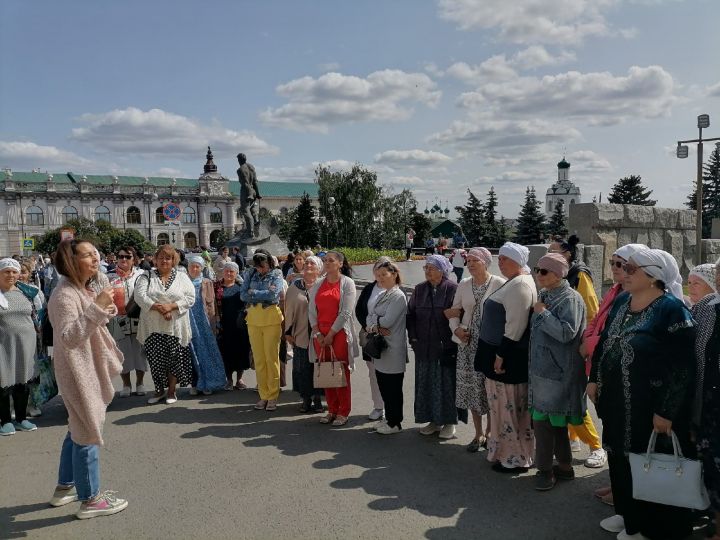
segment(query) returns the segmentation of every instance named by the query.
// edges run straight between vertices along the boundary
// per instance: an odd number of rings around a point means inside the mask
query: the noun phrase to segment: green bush
[[[338,251],[344,254],[352,266],[353,264],[373,263],[381,256],[387,256],[396,261],[405,261],[405,254],[404,250],[381,250],[369,248],[351,248],[340,247],[331,249],[334,251]]]

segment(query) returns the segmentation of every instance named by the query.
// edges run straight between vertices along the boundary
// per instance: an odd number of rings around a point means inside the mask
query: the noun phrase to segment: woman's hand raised
[[[111,287],[107,287],[100,292],[97,296],[95,302],[98,306],[104,310],[108,310],[109,307],[113,305],[114,289]]]

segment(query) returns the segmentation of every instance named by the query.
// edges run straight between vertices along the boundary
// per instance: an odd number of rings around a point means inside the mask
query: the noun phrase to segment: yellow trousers
[[[282,328],[280,324],[276,324],[265,326],[257,326],[248,324],[248,332],[253,356],[260,400],[277,400],[280,392],[280,366],[279,353]]]
[[[575,441],[579,439],[590,447],[591,451],[601,448],[601,441],[593,422],[592,417],[587,411],[583,418],[583,424],[575,426],[573,425],[568,425],[569,437],[571,441]]]

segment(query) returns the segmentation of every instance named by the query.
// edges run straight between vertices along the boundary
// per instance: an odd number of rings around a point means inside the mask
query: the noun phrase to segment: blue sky
[[[5,1],[0,4],[0,166],[16,170],[195,177],[201,173],[206,145],[212,145],[221,173],[235,179],[235,154],[244,150],[263,180],[310,181],[318,162],[342,169],[357,161],[378,171],[379,180],[391,190],[412,189],[422,207],[438,198],[451,206],[464,203],[468,187],[481,197],[494,185],[506,216],[516,216],[526,186],[533,185],[542,193],[556,179],[556,164],[565,152],[572,165],[571,178],[581,187],[585,201],[602,192],[604,197],[618,177],[640,173],[663,206],[678,206],[690,190],[695,161],[674,158],[674,141],[694,137],[697,113],[711,114],[710,135],[720,136],[720,67],[719,0],[469,0],[208,2],[192,1]]]

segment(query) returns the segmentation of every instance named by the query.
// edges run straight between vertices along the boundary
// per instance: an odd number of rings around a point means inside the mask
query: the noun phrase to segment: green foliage
[[[554,211],[547,225],[547,233],[552,236],[558,235],[564,237],[566,237],[568,233],[567,224],[562,202],[558,201],[554,209]]]
[[[430,232],[432,228],[432,223],[430,218],[413,208],[414,211],[410,218],[410,226],[415,232],[413,243],[415,247],[424,247],[424,243],[430,236]]]
[[[491,186],[483,209],[486,226],[485,236],[481,239],[481,245],[485,247],[500,247],[506,241],[507,235],[506,226],[502,220],[498,221],[497,216],[498,199],[494,187]]]
[[[417,201],[410,190],[406,189],[397,194],[381,192],[381,198],[376,209],[376,217],[373,230],[373,238],[372,247],[379,248],[387,247],[392,248],[404,248],[406,230],[411,226],[413,214],[417,213]]]
[[[388,250],[374,249],[366,247],[362,248],[342,247],[332,248],[332,250],[340,252],[346,257],[350,264],[373,263],[381,256],[387,256],[396,261],[401,261],[405,260],[405,254],[403,250]]]
[[[75,238],[92,241],[102,253],[115,252],[120,246],[129,245],[134,247],[141,252],[154,252],[155,246],[147,241],[141,233],[134,229],[119,229],[114,227],[107,221],[100,221],[94,222],[85,218],[79,218],[68,222],[63,228],[75,228]],[[45,253],[53,253],[60,241],[60,227],[46,232],[40,239],[36,247],[38,251]]]
[[[709,158],[707,163],[703,165],[702,224],[702,234],[703,238],[710,238],[711,234],[712,218],[720,218],[720,149],[716,146]],[[694,186],[693,191],[689,196],[685,205],[692,210],[696,210],[697,194],[697,182],[693,181]]]
[[[642,178],[638,175],[631,175],[621,178],[612,188],[612,190],[608,197],[608,202],[616,204],[625,204],[649,206],[655,206],[657,201],[649,199],[653,190],[649,190],[642,185]]]
[[[536,196],[534,188],[527,187],[525,201],[518,217],[515,234],[514,241],[523,245],[537,244],[542,242],[545,228],[545,217],[541,210],[541,205]]]
[[[468,201],[465,206],[456,206],[455,209],[459,215],[458,223],[461,227],[466,238],[469,246],[480,246],[482,239],[486,236],[487,230],[487,224],[485,210],[485,206],[480,200],[472,191],[468,189]]]
[[[212,239],[211,240],[211,247],[217,249],[222,247],[231,239],[231,235],[224,228],[219,230],[217,235],[213,236],[211,235]]]
[[[317,220],[315,207],[312,206],[310,198],[308,194],[304,193],[298,206],[279,218],[278,236],[286,242],[290,251],[296,247],[303,249],[311,248],[318,244],[320,240],[320,232]]]

